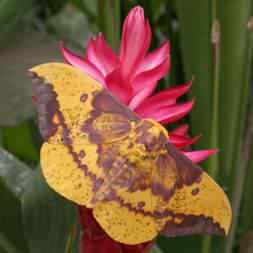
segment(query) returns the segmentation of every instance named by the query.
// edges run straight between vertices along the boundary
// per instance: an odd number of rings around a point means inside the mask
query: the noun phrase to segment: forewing
[[[98,149],[100,144],[113,142],[126,137],[131,128],[131,124],[138,122],[138,118],[129,110],[120,103],[105,90],[97,82],[90,78],[79,70],[68,65],[59,63],[50,63],[37,66],[30,70],[31,75],[35,83],[34,88],[34,100],[36,101],[40,131],[45,141],[41,150],[41,165],[43,173],[49,185],[55,190],[62,195],[78,204],[90,207],[95,193],[104,180],[104,171],[97,165],[98,157]]]

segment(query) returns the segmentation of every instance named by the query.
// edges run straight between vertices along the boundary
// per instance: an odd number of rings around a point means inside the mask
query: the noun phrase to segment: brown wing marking
[[[228,200],[222,189],[216,184],[212,178],[208,176],[205,172],[195,165],[178,151],[175,147],[168,143],[167,147],[169,156],[175,161],[178,173],[178,177],[174,194],[168,202],[162,204],[164,211],[159,214],[165,218],[161,220],[166,221],[163,233],[169,236],[173,236],[195,234],[211,234],[224,235],[228,233],[231,221],[231,208]],[[166,213],[168,213],[174,218],[172,219],[166,220]]]

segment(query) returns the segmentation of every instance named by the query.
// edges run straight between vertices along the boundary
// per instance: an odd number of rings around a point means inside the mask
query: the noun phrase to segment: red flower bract
[[[161,46],[148,54],[151,40],[151,31],[149,23],[145,18],[143,9],[140,7],[135,7],[129,13],[124,22],[120,48],[118,55],[108,46],[102,34],[94,38],[89,39],[86,52],[86,57],[76,55],[62,45],[60,45],[62,53],[66,62],[82,70],[95,79],[109,90],[113,95],[117,97],[132,110],[136,112],[141,118],[150,118],[163,124],[172,123],[182,118],[190,112],[194,104],[194,100],[181,103],[176,102],[178,98],[188,92],[193,82],[166,89],[154,95],[152,95],[157,85],[158,81],[166,75],[170,67],[170,49],[168,41],[164,42]],[[133,246],[123,245],[112,240],[102,229],[94,219],[89,209],[82,207],[80,209],[80,217],[82,228],[81,252],[90,253],[147,253],[154,242]],[[187,134],[188,130],[188,125],[181,125],[169,134],[168,140],[178,148],[182,150],[182,153],[195,163],[199,162],[205,159],[210,155],[216,153],[216,150],[209,150],[186,152],[184,148],[196,142],[200,136],[191,139]]]
[[[104,231],[93,217],[91,210],[84,207],[79,207],[80,221],[82,229],[81,241],[80,250],[81,253],[148,253],[152,247],[154,243],[153,241],[150,242],[132,246],[133,245],[127,245],[113,241]]]

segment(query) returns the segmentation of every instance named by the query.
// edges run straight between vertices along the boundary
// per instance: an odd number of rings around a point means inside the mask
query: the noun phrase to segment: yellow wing
[[[231,221],[231,210],[229,202],[224,192],[206,173],[196,166],[167,141],[165,129],[157,123],[151,120],[142,120],[130,133],[129,138],[119,143],[113,143],[118,151],[113,161],[125,158],[124,163],[120,164],[113,174],[115,176],[113,181],[109,181],[110,192],[107,188],[107,194],[111,197],[101,202],[93,208],[94,216],[107,233],[114,239],[123,243],[132,244],[136,244],[152,240],[160,233],[170,236],[197,234],[211,234],[224,235],[228,233],[229,228]]]
[[[159,211],[159,220],[165,223],[162,233],[168,236],[172,236],[196,234],[206,234],[227,235],[230,227],[232,215],[230,204],[228,199],[224,192],[208,174],[195,165],[178,151],[175,147],[168,143],[167,146],[169,160],[172,160],[177,171],[177,177],[175,190],[168,201],[163,198],[161,201]],[[167,213],[170,213],[170,218],[168,219]]]
[[[57,63],[50,63],[37,66],[30,70],[31,75],[35,83],[34,90],[34,94],[39,117],[39,123],[40,131],[45,141],[41,150],[41,165],[43,173],[49,185],[57,192],[80,205],[84,205],[88,207],[92,206],[91,201],[99,185],[103,183],[104,171],[97,166],[98,154],[98,144],[118,140],[125,137],[131,127],[132,122],[138,121],[138,118],[130,111],[122,105],[117,102],[109,93],[104,90],[102,86],[77,69],[65,64]]]

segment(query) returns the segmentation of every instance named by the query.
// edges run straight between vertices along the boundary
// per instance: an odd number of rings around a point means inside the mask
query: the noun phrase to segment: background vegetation
[[[63,39],[68,46],[84,54],[87,37],[101,30],[115,50],[119,45],[121,24],[128,10],[135,5],[142,5],[153,29],[152,47],[157,47],[164,39],[169,39],[172,46],[172,70],[166,79],[159,84],[160,89],[189,80],[195,76],[192,94],[196,99],[196,105],[190,117],[185,120],[191,125],[191,134],[203,133],[203,137],[195,148],[220,148],[219,154],[209,159],[203,166],[222,185],[232,201],[234,217],[231,233],[227,239],[196,236],[172,239],[159,238],[157,252],[206,253],[221,252],[230,253],[235,252],[246,253],[253,252],[253,113],[251,66],[253,38],[252,0],[246,0],[124,0],[42,0],[0,0],[0,216],[0,253],[63,253],[77,252],[78,236],[78,223],[74,206],[57,195],[48,188],[37,169],[39,162],[39,149],[41,142],[37,128],[31,97],[31,84],[26,75],[27,69],[32,65],[53,60],[62,61],[56,42]]]

